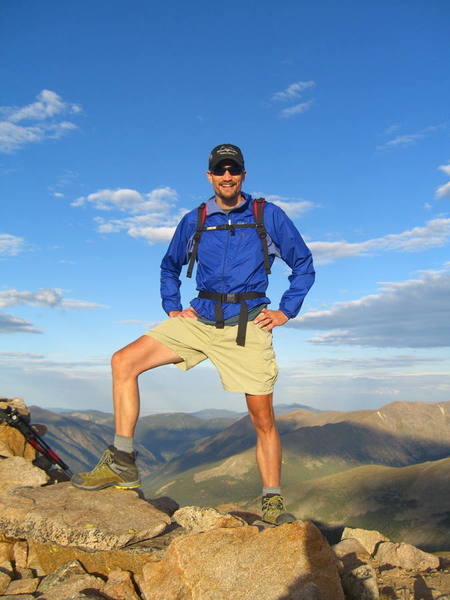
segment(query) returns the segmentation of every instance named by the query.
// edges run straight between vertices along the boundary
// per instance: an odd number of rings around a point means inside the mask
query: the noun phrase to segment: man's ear
[[[210,171],[207,171],[206,174],[206,176],[209,182],[212,184],[213,180],[212,181],[212,176]]]

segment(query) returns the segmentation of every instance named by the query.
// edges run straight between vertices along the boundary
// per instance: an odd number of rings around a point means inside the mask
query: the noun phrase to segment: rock
[[[0,441],[7,454],[0,452],[4,456],[22,456],[31,461],[36,457],[36,453],[33,447],[28,443],[26,441],[22,433],[15,428],[10,426],[4,422],[0,422]],[[19,413],[26,418],[28,418],[30,414],[22,399],[18,398],[9,399],[5,398],[0,398],[0,410],[10,406],[18,410]]]
[[[6,594],[30,594],[34,593],[37,589],[40,581],[38,578],[29,578],[27,579],[19,579],[11,581],[7,589],[6,590]]]
[[[135,590],[132,578],[131,573],[120,569],[115,570],[110,572],[107,582],[103,590],[104,594],[111,596],[116,600],[140,600]]]
[[[174,500],[168,496],[164,496],[149,500],[149,501],[154,507],[170,516],[172,516],[179,508],[179,504]]]
[[[16,567],[15,570],[15,577],[20,579],[24,579],[33,578],[35,575],[32,570],[32,569],[20,567]]]
[[[341,574],[341,579],[347,600],[379,600],[380,596],[377,581],[376,572],[370,564],[364,564],[345,571]]]
[[[194,506],[187,506],[176,511],[173,516],[173,520],[190,532],[196,532],[196,533],[218,528],[241,527],[247,524],[241,519],[228,514],[224,514],[212,508],[206,508]]]
[[[63,582],[56,584],[47,590],[43,596],[37,596],[45,600],[68,600],[80,596],[83,598],[99,598],[104,599],[108,597],[100,594],[93,596],[83,596],[79,593],[87,590],[95,592],[101,592],[105,584],[102,579],[93,575],[85,574],[72,577]]]
[[[0,595],[4,594],[10,583],[12,578],[10,574],[0,569]]]
[[[0,563],[1,563],[8,560],[12,560],[12,552],[13,544],[10,542],[0,542]]]
[[[0,461],[0,487],[3,492],[10,489],[21,486],[39,487],[47,483],[49,479],[48,475],[42,470],[34,465],[28,460],[20,456],[15,456]]]
[[[315,584],[317,591],[310,586],[310,592],[323,600],[345,600],[337,569],[336,558],[325,539],[316,527],[309,522],[295,522],[259,532],[257,527],[249,526],[216,529],[182,536],[172,542],[163,561],[146,563],[138,581],[145,598],[156,600],[176,599],[181,600],[253,600],[260,597],[266,600],[292,600],[302,598],[300,594],[307,584]]]
[[[18,541],[14,543],[12,552],[14,563],[16,568],[27,568],[28,550],[28,545],[26,541]]]
[[[369,554],[373,555],[377,545],[381,542],[391,541],[389,539],[379,532],[375,530],[367,530],[363,529],[353,528],[346,527],[342,533],[341,540],[349,538],[353,538],[358,540],[362,544]]]
[[[74,596],[66,600],[117,600],[115,599],[111,599],[111,597],[106,595],[99,591],[94,589],[86,589],[78,593]]]
[[[355,538],[347,538],[332,547],[333,551],[342,562],[341,579],[347,600],[379,600],[379,594],[376,573],[370,562],[370,555],[364,546]]]
[[[67,563],[63,565],[50,575],[46,576],[41,582],[38,589],[39,594],[44,596],[46,600],[57,600],[68,599],[78,594],[83,590],[87,588],[93,588],[100,591],[104,586],[104,581],[100,578],[87,573],[79,562],[75,560]]]
[[[141,540],[151,538],[161,533],[170,522],[170,517],[139,498],[136,493],[111,488],[90,492],[76,488],[68,482],[40,488],[20,488],[0,493],[0,531],[16,538],[33,539],[37,541],[96,550],[110,550],[123,547]]]
[[[435,569],[439,568],[440,562],[439,557],[421,550],[412,545],[403,543],[381,542],[377,547],[374,558],[377,562],[383,565],[397,566],[401,568],[409,570],[424,571],[430,569]]]
[[[78,560],[74,560],[64,564],[53,572],[53,573],[43,578],[39,587],[39,592],[41,593],[45,592],[55,585],[63,583],[69,579],[79,575],[84,575],[87,573]]]
[[[17,594],[12,595],[8,594],[8,595],[1,596],[2,600],[35,600],[35,595],[33,594]],[[43,599],[41,600],[45,600],[47,599]]]
[[[331,547],[338,558],[343,559],[347,557],[353,557],[356,559],[358,558],[365,561],[365,560],[369,559],[369,554],[364,546],[355,538],[348,538],[342,540],[338,543]]]
[[[144,542],[145,544],[154,542],[156,549],[151,547],[143,549],[133,550],[89,551],[85,551],[78,548],[45,544],[31,540],[30,544],[29,563],[32,568],[37,570],[37,575],[48,575],[64,564],[77,559],[88,572],[106,576],[113,570],[118,568],[134,572],[140,572],[144,564],[150,560],[159,560],[165,554],[165,548],[174,536],[165,534]]]

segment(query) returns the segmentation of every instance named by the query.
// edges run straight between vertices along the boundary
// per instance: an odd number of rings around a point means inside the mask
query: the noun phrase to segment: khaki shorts
[[[194,318],[173,317],[164,321],[154,328],[144,333],[177,353],[184,361],[175,364],[179,369],[188,370],[208,358],[216,367],[219,373],[223,387],[226,391],[245,393],[256,395],[263,395],[272,393],[278,373],[272,342],[272,334],[260,328],[252,321],[248,322],[245,347],[236,344],[237,325],[226,326],[222,329],[218,329],[213,325],[208,325]]]

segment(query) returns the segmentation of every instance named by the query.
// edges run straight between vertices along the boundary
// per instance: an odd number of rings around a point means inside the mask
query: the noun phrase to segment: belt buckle
[[[236,294],[232,293],[226,293],[225,295],[226,297],[225,302],[230,303],[235,303],[236,301]]]

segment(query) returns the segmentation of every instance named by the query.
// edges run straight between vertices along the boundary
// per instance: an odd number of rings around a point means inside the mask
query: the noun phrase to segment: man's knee
[[[252,423],[258,433],[268,433],[276,426],[275,419],[272,407],[262,407],[257,409],[253,409],[249,411],[249,415]]]

